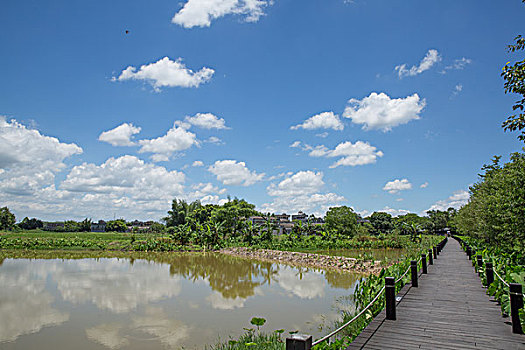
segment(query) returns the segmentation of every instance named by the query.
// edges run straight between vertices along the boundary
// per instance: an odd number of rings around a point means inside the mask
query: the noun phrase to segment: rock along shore
[[[339,271],[369,274],[378,274],[381,270],[380,261],[365,261],[353,258],[338,256],[331,256],[312,253],[304,253],[300,252],[284,251],[261,249],[256,250],[243,247],[237,247],[233,248],[225,248],[218,252],[229,255],[272,262],[277,262],[297,266],[306,266],[324,269],[334,269]]]

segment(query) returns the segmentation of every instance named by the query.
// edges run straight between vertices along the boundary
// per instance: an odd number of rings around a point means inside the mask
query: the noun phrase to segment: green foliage
[[[252,350],[256,349],[267,350],[284,350],[285,346],[284,341],[280,338],[284,330],[280,329],[268,334],[260,332],[259,328],[266,323],[266,319],[263,318],[253,317],[250,322],[253,325],[257,327],[258,331],[256,332],[250,328],[244,328],[245,332],[238,340],[231,339],[226,342],[222,342],[210,347],[205,347],[205,349],[216,350],[244,350],[248,349]]]
[[[4,207],[0,208],[0,229],[3,230],[9,229],[15,224],[16,220],[15,215],[11,213],[8,207]]]
[[[121,219],[116,219],[118,220],[112,220],[107,222],[106,227],[106,232],[126,232],[127,228],[127,226],[125,220]],[[66,223],[66,228],[67,226],[67,221]]]
[[[375,235],[380,233],[387,234],[391,233],[394,227],[392,217],[390,214],[383,212],[375,212],[369,217],[370,223],[373,227]]]
[[[470,202],[460,209],[457,214],[455,220],[458,230],[461,234],[478,239],[492,247],[498,247],[505,253],[514,253],[523,255],[525,251],[525,154],[516,152],[512,154],[509,162],[501,166],[499,162],[499,157],[495,157],[492,164],[483,166],[485,173],[480,176],[480,181],[470,187]]]
[[[38,229],[43,227],[43,223],[41,220],[34,218],[30,219],[26,216],[18,225],[20,229],[27,230],[31,230]]]
[[[504,80],[504,89],[505,93],[514,93],[522,96],[516,101],[512,108],[518,113],[509,116],[503,123],[502,126],[505,131],[522,131],[518,138],[520,141],[525,141],[525,115],[524,111],[525,105],[525,59],[524,59],[511,65],[509,61],[503,68],[501,75]],[[520,35],[514,38],[516,44],[508,45],[509,52],[514,53],[525,50],[525,39]]]
[[[325,225],[327,229],[348,237],[352,237],[356,233],[357,225],[357,221],[358,215],[354,212],[352,208],[345,206],[341,206],[339,207],[331,207],[326,214],[325,219]]]

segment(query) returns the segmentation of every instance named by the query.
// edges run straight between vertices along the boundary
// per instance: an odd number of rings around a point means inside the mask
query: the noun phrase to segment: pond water
[[[68,253],[62,259],[42,253],[29,259],[21,257],[0,259],[0,349],[54,349],[58,348],[87,349],[202,349],[207,344],[214,344],[218,339],[227,340],[229,335],[236,337],[243,332],[243,327],[250,327],[250,319],[255,316],[267,318],[267,323],[262,329],[268,331],[283,329],[287,331],[297,330],[317,336],[324,335],[338,318],[342,309],[351,309],[352,305],[347,296],[352,294],[359,275],[289,266],[243,259],[217,254],[188,253],[184,254],[139,254],[131,258],[115,257],[102,257],[94,258]]]

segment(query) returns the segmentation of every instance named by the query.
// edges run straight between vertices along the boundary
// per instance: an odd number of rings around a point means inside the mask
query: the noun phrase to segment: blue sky
[[[255,203],[260,211],[295,213],[300,210],[322,216],[330,206],[348,205],[364,215],[380,210],[398,214],[461,206],[468,199],[468,186],[476,181],[480,168],[496,154],[505,156],[521,149],[522,144],[500,128],[517,96],[505,95],[500,74],[503,65],[520,57],[506,52],[506,47],[524,28],[525,6],[518,0],[493,1],[343,0],[312,1],[218,0],[81,2],[6,0],[1,3],[0,20],[0,204],[8,206],[18,217],[33,216],[48,220],[89,217],[95,219],[160,219],[169,208],[173,197],[219,204],[230,195]]]

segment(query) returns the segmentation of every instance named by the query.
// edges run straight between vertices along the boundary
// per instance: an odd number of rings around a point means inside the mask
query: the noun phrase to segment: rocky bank
[[[357,259],[338,256],[331,256],[311,253],[307,253],[284,251],[261,249],[256,250],[243,247],[238,247],[234,248],[229,248],[220,250],[221,253],[229,255],[273,262],[277,262],[297,266],[305,266],[326,269],[333,269],[346,272],[354,272],[368,274],[372,273],[377,275],[381,270],[380,261],[365,261]]]

